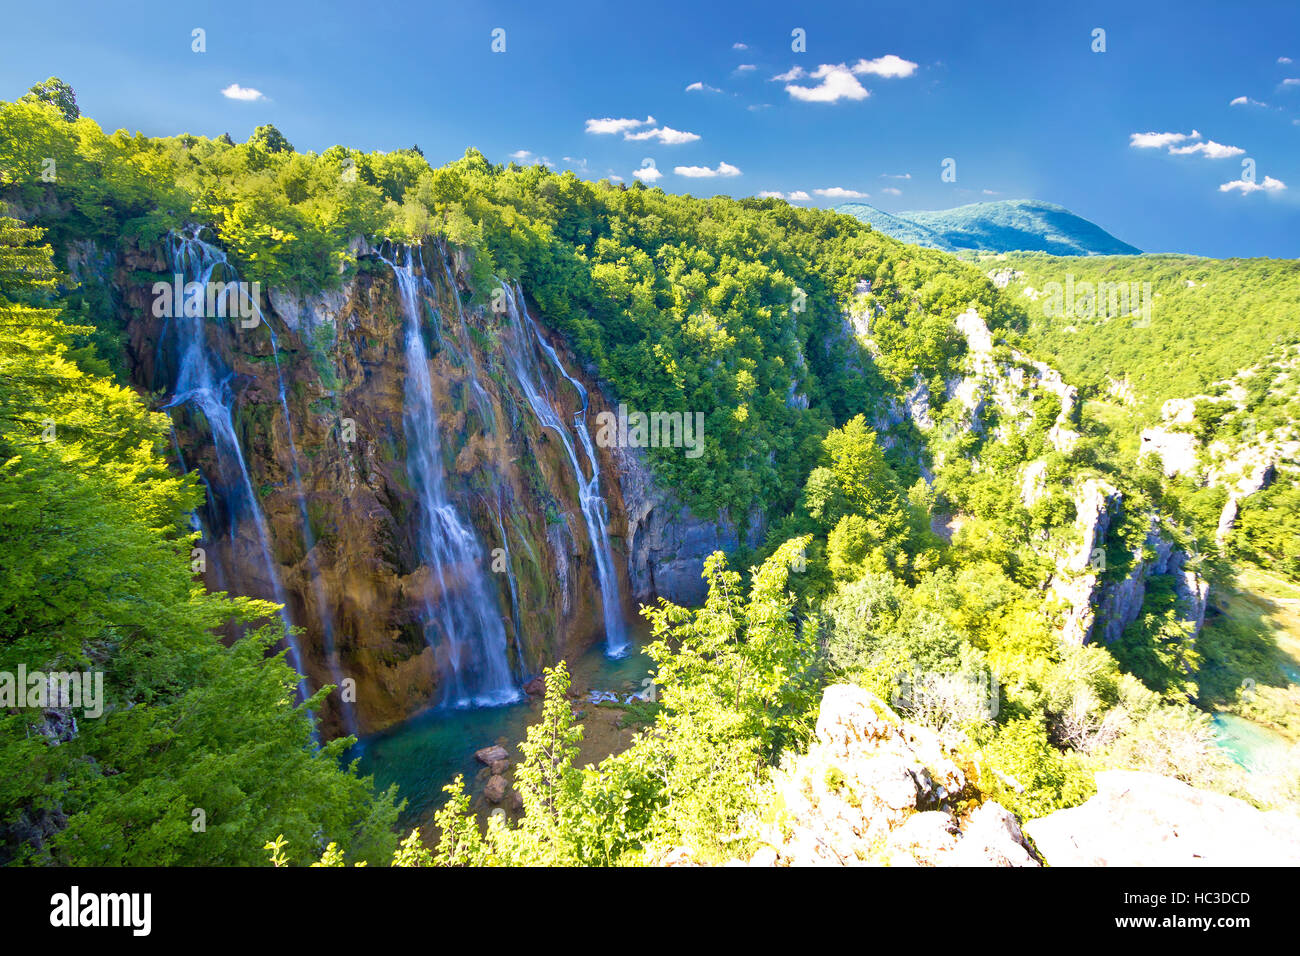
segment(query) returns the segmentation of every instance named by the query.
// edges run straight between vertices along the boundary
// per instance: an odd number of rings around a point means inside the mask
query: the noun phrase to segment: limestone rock
[[[1160,459],[1164,475],[1168,477],[1194,473],[1198,466],[1199,461],[1197,452],[1198,446],[1196,436],[1188,432],[1172,431],[1162,426],[1157,426],[1142,430],[1139,459],[1152,455],[1156,456]]]
[[[1001,866],[1030,867],[1040,865],[1038,858],[1030,848],[1017,818],[997,802],[989,801],[977,808],[967,820],[952,863],[961,866]]]
[[[479,762],[489,766],[499,761],[508,760],[508,754],[504,747],[497,745],[493,745],[481,749],[475,752],[475,757]]]
[[[967,791],[966,778],[947,743],[933,731],[900,719],[885,702],[861,687],[835,684],[824,692],[814,741],[805,755],[787,755],[773,775],[767,798],[776,818],[751,834],[760,844],[749,865],[1003,865],[1038,865],[1013,816],[994,802],[981,806],[962,824],[954,815],[953,799]]]
[[[498,804],[502,801],[506,794],[508,786],[505,778],[499,775],[492,775],[489,779],[485,787],[484,794],[489,803]]]
[[[1023,471],[1020,494],[1021,499],[1026,508],[1031,508],[1046,494],[1046,476],[1047,464],[1045,460],[1040,459],[1031,462],[1026,465]]]
[[[1083,805],[1026,822],[1025,829],[1049,865],[1058,866],[1300,866],[1300,818],[1277,811],[1260,811],[1244,801],[1198,789],[1166,776],[1136,771],[1104,771],[1096,774],[1097,794]]]

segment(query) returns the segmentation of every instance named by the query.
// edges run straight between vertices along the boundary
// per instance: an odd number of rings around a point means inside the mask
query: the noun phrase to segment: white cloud
[[[694,133],[676,130],[668,126],[664,126],[638,132],[624,132],[624,139],[630,141],[637,141],[654,140],[665,145],[678,145],[698,141],[701,137]]]
[[[1239,191],[1244,195],[1258,191],[1268,191],[1273,192],[1282,191],[1287,188],[1284,182],[1265,175],[1262,183],[1240,179],[1219,185],[1219,191],[1224,192]]]
[[[775,75],[771,79],[772,81],[787,82],[799,79],[805,76],[806,74],[803,68],[799,66],[794,66],[787,72]]]
[[[790,201],[806,201],[810,199],[810,197],[808,193],[802,190],[794,190],[786,197]]]
[[[722,92],[720,89],[699,81],[689,84],[684,90],[688,92],[694,91],[707,92]]]
[[[655,122],[653,116],[649,116],[644,120],[621,118],[586,119],[585,129],[587,133],[600,135],[620,133],[642,126],[651,125]]]
[[[743,51],[749,49],[748,45],[742,42],[737,42],[732,45],[733,50]]]
[[[792,98],[806,102],[817,102],[834,103],[841,99],[859,100],[867,98],[870,94],[844,64],[823,64],[809,76],[812,79],[821,81],[818,85],[809,87],[789,84],[785,88]]]
[[[263,93],[256,89],[243,87],[233,82],[231,85],[221,90],[222,95],[230,99],[248,102],[256,101],[266,99]]]
[[[766,103],[761,104],[752,104],[746,107],[748,111],[755,112],[765,109],[771,108],[772,104]]]
[[[1210,159],[1218,159],[1241,155],[1245,153],[1244,149],[1237,147],[1220,144],[1212,140],[1179,147],[1170,147],[1169,151],[1170,155],[1183,155],[1199,153]]]
[[[1284,56],[1280,56],[1277,60],[1277,64],[1290,64],[1293,62],[1291,58]]]
[[[509,158],[519,162],[527,161],[533,154],[529,150],[520,149],[510,154],[509,153]]]
[[[1237,97],[1230,101],[1230,106],[1244,106],[1248,105],[1264,107],[1268,104],[1253,99],[1243,95]]]
[[[901,190],[895,187],[886,187],[881,190],[882,193],[894,196],[898,196],[901,195]]]
[[[761,191],[757,194],[759,198],[769,198],[784,199],[785,197],[783,193],[779,191]]]
[[[1000,194],[998,192],[990,189],[986,188],[982,190],[982,194],[987,195],[991,196]]]
[[[752,64],[742,64],[736,67],[736,72],[744,72],[753,71],[757,69],[756,65]]]
[[[633,173],[634,177],[648,183],[652,183],[658,181],[664,174],[651,163],[648,165],[644,165]]]
[[[1134,148],[1160,148],[1191,139],[1200,139],[1200,134],[1194,129],[1191,134],[1168,132],[1160,133],[1152,132],[1131,134],[1130,146]]]
[[[674,167],[674,173],[687,178],[703,178],[732,177],[741,175],[741,169],[721,161],[716,169],[712,169],[706,166],[680,166]]]
[[[1282,81],[1281,85],[1284,87],[1300,86],[1300,78],[1287,78]]]
[[[825,198],[836,199],[860,199],[869,198],[869,194],[837,186],[833,187],[815,189],[814,193]]]
[[[893,54],[888,54],[872,60],[860,59],[852,68],[852,72],[859,75],[869,74],[887,78],[904,78],[910,76],[916,71],[918,64],[904,59]]]
[[[909,180],[912,178],[910,173],[905,173],[903,174],[881,174],[880,178],[891,179]]]

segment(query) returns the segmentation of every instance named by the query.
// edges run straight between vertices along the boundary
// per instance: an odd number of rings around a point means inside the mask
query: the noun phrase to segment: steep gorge
[[[616,402],[526,303],[522,289],[502,289],[498,308],[470,306],[465,255],[430,241],[421,246],[373,248],[357,240],[358,270],[335,291],[305,296],[267,289],[254,319],[155,317],[155,282],[173,282],[175,259],[165,249],[129,247],[113,261],[86,247],[68,257],[73,276],[109,285],[126,331],[127,364],[133,384],[173,416],[176,464],[200,473],[208,499],[195,518],[202,535],[195,565],[209,588],[285,602],[288,622],[302,629],[297,651],[308,692],[328,683],[355,682],[355,700],[336,690],[320,712],[322,736],[380,730],[432,704],[483,703],[487,696],[457,683],[484,666],[481,648],[459,651],[438,608],[467,608],[502,646],[491,690],[502,700],[551,662],[603,640],[635,613],[635,604],[658,595],[685,602],[697,598],[704,555],[736,544],[728,524],[699,519],[656,483],[640,449],[598,447],[581,429]],[[229,418],[177,390],[184,351],[176,328],[196,328]],[[433,442],[418,448],[410,429],[414,354],[426,356]],[[465,538],[430,561],[430,534]],[[229,442],[247,466],[245,482],[230,478]],[[419,348],[408,348],[413,317],[418,321]],[[431,479],[442,485],[433,506],[426,485]],[[181,282],[203,278],[188,269]]]

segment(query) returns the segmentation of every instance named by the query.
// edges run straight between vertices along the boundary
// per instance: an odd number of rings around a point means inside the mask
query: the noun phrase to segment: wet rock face
[[[716,521],[699,518],[670,491],[657,485],[640,448],[619,448],[614,456],[618,475],[623,516],[625,521],[629,579],[633,598],[640,603],[659,596],[678,604],[699,604],[707,596],[707,585],[702,576],[704,558],[716,551],[730,552],[739,545],[737,528],[725,517]],[[765,533],[765,514],[754,513],[749,516],[746,538],[747,547],[756,547]]]
[[[324,736],[380,730],[436,702],[448,661],[444,643],[426,637],[424,602],[436,585],[418,556],[418,497],[411,488],[403,423],[406,360],[403,311],[393,272],[368,246],[359,246],[360,266],[338,291],[304,296],[279,289],[263,290],[261,323],[247,330],[231,319],[212,319],[205,330],[207,347],[227,370],[232,420],[270,540],[271,559],[299,637],[309,687],[347,683],[347,694],[332,693],[320,714]],[[571,462],[559,436],[540,423],[516,376],[512,350],[533,347],[504,316],[469,303],[461,259],[428,242],[422,249],[424,335],[448,497],[476,538],[481,567],[446,568],[437,588],[455,589],[474,572],[486,576],[507,636],[509,658],[519,686],[558,658],[580,651],[604,636],[601,591]],[[700,569],[708,552],[735,547],[735,533],[722,524],[697,520],[656,484],[637,452],[597,448],[623,617],[635,614],[635,602],[661,594],[679,602],[703,596]],[[199,412],[182,406],[170,412],[175,426],[174,457],[208,481],[208,501],[197,514],[203,525],[203,577],[209,588],[268,598],[274,596],[255,532],[226,512],[228,476],[222,476],[207,423]],[[178,363],[164,318],[154,317],[152,292],[139,273],[167,279],[172,269],[159,250],[128,250],[106,269],[117,292],[127,336],[124,358],[140,391],[170,399]],[[538,351],[541,382],[560,422],[572,422],[582,406],[578,392]],[[611,406],[594,380],[534,311],[540,333],[591,397],[587,421]],[[96,262],[93,248],[74,251],[80,263]],[[584,476],[591,468],[579,450]]]
[[[1106,771],[1095,774],[1098,793],[1085,804],[1030,821],[1024,827],[1050,866],[1300,866],[1300,820],[1279,811],[1261,811],[1242,800],[1197,789],[1174,779],[1150,773],[1131,771]]]

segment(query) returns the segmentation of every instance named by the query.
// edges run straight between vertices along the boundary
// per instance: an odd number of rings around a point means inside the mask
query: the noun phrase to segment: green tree
[[[0,537],[0,671],[91,671],[103,679],[102,714],[70,712],[55,720],[38,707],[0,711],[0,860],[93,865],[253,864],[265,862],[256,849],[273,834],[286,833],[295,846],[314,849],[318,827],[334,835],[339,847],[363,859],[391,856],[396,809],[391,791],[376,797],[370,783],[338,765],[350,738],[315,746],[311,713],[328,689],[306,702],[296,703],[298,676],[272,648],[283,638],[273,604],[205,592],[191,573],[188,516],[202,498],[193,478],[172,475],[162,454],[170,431],[167,417],[147,411],[134,393],[84,371],[68,357],[69,328],[59,323],[57,310],[41,304],[56,273],[38,232],[5,218],[0,230]],[[229,648],[218,641],[216,630],[232,624],[249,632]]]
[[[280,131],[272,124],[263,124],[254,130],[248,142],[250,145],[258,147],[272,154],[295,151],[293,147]]]
[[[34,85],[22,99],[47,103],[55,107],[66,122],[73,122],[81,116],[76,100],[75,93],[71,86],[57,77],[51,77],[41,83]]]

